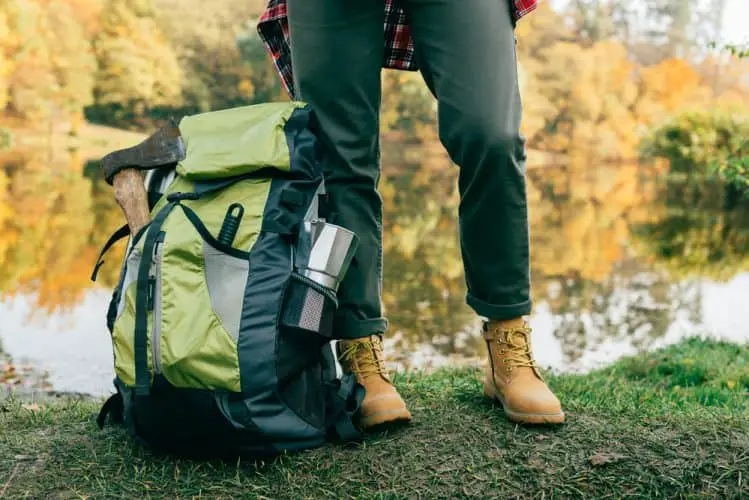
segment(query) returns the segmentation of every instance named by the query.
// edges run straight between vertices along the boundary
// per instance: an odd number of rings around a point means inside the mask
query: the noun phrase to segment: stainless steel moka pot
[[[295,264],[298,272],[307,278],[319,284],[332,290],[337,291],[340,284],[347,271],[359,244],[358,235],[340,226],[328,223],[318,219],[304,221],[300,230],[296,247]]]

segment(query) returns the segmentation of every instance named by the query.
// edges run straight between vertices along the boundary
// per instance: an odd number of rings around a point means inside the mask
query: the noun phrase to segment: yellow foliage
[[[696,70],[684,60],[678,59],[668,59],[654,66],[642,69],[641,75],[643,94],[635,109],[640,122],[648,125],[662,120],[670,115],[691,109],[703,109],[710,102],[712,95],[710,88],[705,85]]]
[[[524,102],[530,103],[525,113],[524,132],[530,133],[531,143],[539,147],[567,153],[572,163],[582,164],[623,157],[629,158],[633,157],[637,139],[637,127],[630,110],[637,95],[637,86],[633,78],[635,68],[623,46],[614,41],[602,41],[587,47],[571,42],[557,42],[542,50],[539,63],[535,61],[527,63],[527,71],[535,72],[536,79],[529,81]],[[549,130],[549,123],[555,123],[553,130]]]
[[[6,110],[15,115],[37,122],[47,119],[56,120],[75,112],[80,112],[92,99],[93,74],[95,66],[89,42],[66,0],[8,0],[0,6],[0,83],[0,111]]]

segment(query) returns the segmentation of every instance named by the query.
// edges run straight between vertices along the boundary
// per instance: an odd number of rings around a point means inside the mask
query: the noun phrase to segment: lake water
[[[749,341],[749,204],[717,182],[675,174],[662,165],[559,166],[529,167],[528,180],[532,242],[532,258],[534,350],[541,365],[558,371],[584,371],[605,365],[623,356],[673,343],[689,336],[703,336],[739,342]],[[0,156],[0,386],[40,387],[102,395],[111,392],[112,353],[104,318],[122,249],[110,256],[96,287],[88,279],[100,246],[122,221],[109,187],[98,178],[95,166],[85,161],[86,155],[75,153],[54,161],[29,155]],[[393,368],[404,369],[479,363],[484,353],[478,320],[465,304],[465,289],[456,228],[457,203],[456,171],[439,147],[411,146],[384,141],[382,193],[385,204],[385,271],[383,301],[391,326],[385,341]]]

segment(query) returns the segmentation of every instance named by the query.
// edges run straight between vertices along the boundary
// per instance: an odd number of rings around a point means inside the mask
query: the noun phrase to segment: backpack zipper
[[[161,281],[163,252],[165,233],[161,232],[157,238],[154,250],[154,271],[150,279],[151,282],[149,287],[151,296],[149,304],[153,312],[153,328],[151,341],[152,345],[152,361],[154,374],[160,374],[162,369],[160,357],[161,322],[162,308],[162,285]]]

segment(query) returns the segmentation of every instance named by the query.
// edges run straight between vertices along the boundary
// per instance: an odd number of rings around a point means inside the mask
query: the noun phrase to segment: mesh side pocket
[[[297,275],[293,275],[286,293],[281,319],[283,325],[311,332],[329,338],[332,334],[333,319],[337,304],[332,291],[327,290],[313,282]]]

